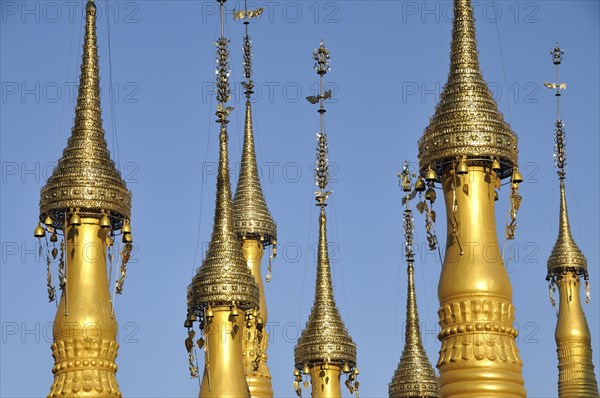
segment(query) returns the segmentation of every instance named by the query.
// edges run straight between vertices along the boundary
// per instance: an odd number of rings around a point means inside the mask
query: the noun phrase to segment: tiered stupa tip
[[[71,135],[56,168],[41,191],[40,206],[40,221],[44,222],[48,216],[52,219],[52,227],[62,229],[66,215],[76,211],[82,216],[102,217],[104,213],[109,217],[114,230],[119,230],[130,217],[131,209],[131,194],[111,158],[104,136],[101,117],[98,57],[96,39],[96,5],[90,0],[86,7],[86,18],[85,39],[74,125]]]
[[[423,176],[430,167],[441,175],[443,170],[457,158],[467,157],[470,163],[475,164],[479,161],[497,160],[501,166],[499,174],[502,178],[510,176],[518,161],[517,137],[498,110],[497,105],[487,85],[483,79],[479,64],[473,10],[470,0],[454,0],[454,18],[451,49],[451,60],[449,76],[434,114],[419,143],[419,157],[421,172]]]

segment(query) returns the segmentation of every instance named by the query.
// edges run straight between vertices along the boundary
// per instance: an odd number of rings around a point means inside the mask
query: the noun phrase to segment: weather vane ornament
[[[405,208],[403,215],[405,258],[407,265],[407,293],[406,316],[405,344],[401,358],[388,389],[390,398],[405,398],[414,397],[437,398],[439,393],[439,381],[423,347],[419,327],[420,327],[414,281],[414,253],[413,249],[414,243],[414,228],[413,215],[409,202],[425,189],[425,185],[421,177],[410,171],[408,162],[404,161],[402,172],[398,173],[401,188],[405,194],[402,201]],[[417,206],[422,205],[423,201],[420,201]],[[416,176],[416,182],[412,182]]]
[[[108,278],[107,256],[112,265],[112,247],[116,234],[122,234],[124,246],[121,262],[121,277],[112,288],[120,293],[133,240],[129,223],[131,211],[131,195],[110,156],[102,127],[96,23],[97,8],[92,0],[85,7],[85,27],[79,87],[73,127],[70,137],[57,166],[41,191],[39,221],[33,235],[46,247],[48,300],[55,301],[56,288],[52,282],[52,262],[58,262],[58,285],[61,293],[54,322],[52,352],[55,362],[53,369],[54,378],[49,397],[70,396],[83,394],[87,397],[122,397],[116,378],[117,366],[115,362],[119,345],[116,338],[117,325],[111,295],[111,282]],[[92,338],[88,331],[91,324],[103,333]],[[91,247],[96,255],[90,256]]]
[[[551,54],[556,71],[556,83],[543,83],[546,87],[556,90],[555,95],[557,99],[557,116],[554,135],[555,147],[555,164],[560,183],[560,205],[558,237],[547,263],[548,268],[547,279],[549,286],[549,295],[552,306],[557,305],[553,293],[559,291],[559,307],[557,311],[557,324],[555,332],[557,347],[559,376],[558,381],[558,398],[587,397],[600,397],[592,359],[591,336],[585,315],[580,301],[581,277],[585,280],[586,304],[590,299],[589,278],[586,258],[574,240],[571,232],[567,209],[565,181],[566,177],[566,148],[564,124],[560,117],[560,104],[561,90],[566,89],[566,84],[559,81],[559,68],[563,59],[564,52],[557,43]]]
[[[239,177],[233,202],[234,229],[242,248],[243,255],[259,289],[260,303],[258,310],[249,310],[246,314],[246,328],[243,337],[243,345],[244,365],[247,383],[252,397],[273,397],[273,392],[270,371],[267,364],[268,354],[269,335],[265,326],[268,321],[268,312],[264,281],[271,282],[273,263],[277,253],[277,226],[268,208],[260,180],[254,141],[254,133],[251,97],[253,93],[252,42],[249,32],[250,21],[257,18],[265,9],[248,10],[248,3],[244,0],[244,10],[234,12],[234,19],[243,19],[244,31],[242,50],[243,60],[243,80],[241,84],[246,98],[244,136]],[[261,265],[264,253],[270,247],[271,252],[268,258],[267,272],[263,282]]]
[[[294,349],[295,362],[293,387],[298,396],[302,397],[302,387],[307,388],[312,385],[312,398],[332,398],[341,396],[340,378],[342,373],[346,374],[345,384],[350,393],[358,395],[359,383],[357,379],[359,372],[356,366],[356,346],[349,335],[335,302],[329,258],[326,224],[326,212],[327,200],[332,191],[326,191],[329,183],[328,166],[329,168],[327,137],[324,131],[324,105],[323,76],[328,72],[329,53],[322,40],[320,46],[314,53],[315,68],[320,78],[318,101],[307,100],[312,103],[320,103],[318,111],[320,115],[320,128],[317,138],[315,173],[315,183],[319,190],[315,193],[316,205],[320,208],[319,221],[319,233],[315,295],[314,303],[307,323]]]
[[[199,349],[204,349],[205,360],[199,396],[203,398],[232,396],[241,397],[250,397],[244,366],[243,339],[250,313],[255,318],[259,316],[259,290],[253,275],[248,267],[234,227],[234,213],[229,173],[228,146],[228,117],[233,108],[226,105],[230,98],[229,69],[229,41],[225,36],[225,0],[218,0],[220,12],[220,36],[216,43],[217,51],[216,87],[217,109],[216,114],[219,127],[219,156],[216,186],[215,214],[211,239],[203,261],[187,290],[188,309],[184,325],[188,330],[185,346],[188,353],[188,363],[191,377],[198,375],[192,340],[196,336],[191,332],[194,322],[199,322],[200,336],[196,343]]]

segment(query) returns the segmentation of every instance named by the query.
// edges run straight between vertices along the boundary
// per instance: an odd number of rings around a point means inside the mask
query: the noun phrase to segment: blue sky
[[[433,112],[448,72],[452,7],[450,1],[356,1],[269,1],[259,21],[251,26],[257,96],[254,106],[257,149],[264,192],[279,231],[279,251],[272,282],[266,286],[271,330],[269,361],[276,396],[292,396],[293,347],[310,311],[314,288],[317,224],[312,173],[318,114],[303,98],[315,94],[317,77],[312,68],[312,51],[323,37],[332,55],[332,72],[325,77],[335,96],[326,117],[334,195],[330,196],[329,236],[337,304],[357,345],[362,397],[384,397],[402,350],[406,276],[402,255],[402,205],[396,174],[404,160],[416,161],[418,140]],[[132,223],[136,245],[123,295],[116,302],[120,344],[118,380],[125,397],[197,397],[198,382],[189,378],[184,342],[185,291],[209,241],[213,215],[218,132],[213,116],[214,45],[217,34],[216,1],[100,1],[98,26],[104,125],[109,146],[133,195]],[[530,397],[556,397],[557,367],[554,336],[555,312],[549,303],[545,264],[557,235],[558,183],[552,162],[555,97],[541,83],[555,79],[549,53],[557,40],[566,51],[560,77],[569,84],[563,99],[562,116],[566,124],[568,164],[567,190],[573,233],[589,262],[592,300],[585,308],[592,335],[597,376],[600,362],[599,178],[599,3],[595,1],[474,1],[481,67],[505,117],[519,137],[523,203],[518,219],[517,239],[508,246],[515,259],[509,264],[526,388]],[[81,1],[0,1],[1,85],[1,312],[1,397],[45,396],[52,382],[51,326],[56,306],[47,303],[44,262],[37,257],[33,232],[38,212],[39,191],[66,144],[72,124],[83,29]],[[416,285],[425,347],[433,363],[437,362],[437,283],[441,265],[433,253],[417,252]],[[229,131],[232,174],[236,182],[243,134],[243,97],[240,90],[242,25],[227,18],[227,31],[231,38],[234,111]],[[509,199],[503,188],[497,210],[498,231],[502,235]],[[107,14],[107,4],[111,39],[112,91],[116,100],[111,114]],[[416,216],[418,246],[425,247],[424,220]],[[439,239],[445,242],[445,224],[437,222]],[[228,10],[242,7],[243,2],[227,1]]]

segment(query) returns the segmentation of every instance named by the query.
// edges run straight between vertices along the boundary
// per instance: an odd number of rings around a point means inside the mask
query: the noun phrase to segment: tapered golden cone
[[[574,240],[571,231],[569,222],[564,180],[560,180],[560,205],[558,238],[557,239],[547,263],[549,275],[558,275],[569,272],[573,272],[579,275],[587,275],[587,261],[584,255]]]
[[[204,308],[216,306],[235,306],[243,310],[259,307],[259,293],[255,280],[247,266],[238,240],[233,227],[233,214],[229,173],[226,125],[222,125],[220,135],[220,150],[215,211],[213,229],[210,242],[203,262],[193,279],[190,292],[189,303],[196,308]]]
[[[239,178],[233,202],[234,220],[235,231],[239,236],[258,239],[262,238],[264,245],[270,245],[277,237],[277,227],[268,209],[263,193],[259,177],[258,169],[255,151],[251,104],[249,100],[246,103],[245,130]]]
[[[114,229],[120,229],[125,219],[130,218],[131,204],[131,194],[127,189],[125,183],[110,156],[104,136],[101,116],[98,57],[96,33],[96,7],[93,1],[88,1],[86,8],[86,22],[78,97],[72,134],[57,166],[41,191],[40,208],[40,220],[43,221],[50,214],[54,227],[63,228],[64,214],[73,209],[81,209],[80,215],[102,215],[102,209],[109,213]]]
[[[419,160],[423,176],[430,165],[439,170],[448,159],[465,156],[478,158],[495,157],[500,159],[501,167],[500,173],[503,178],[511,175],[513,166],[518,162],[517,136],[511,131],[510,126],[505,122],[487,85],[483,79],[479,64],[473,10],[470,0],[455,0],[449,76],[434,114],[419,143]]]
[[[422,343],[414,282],[414,269],[413,265],[409,263],[407,271],[408,277],[407,293],[406,316],[405,344],[400,362],[394,374],[392,381],[389,386],[389,397],[394,398],[417,397],[432,397],[437,398],[439,394],[439,381],[431,364]]]
[[[316,282],[314,302],[307,324],[300,337],[294,351],[296,367],[301,369],[304,364],[319,364],[327,362],[342,364],[347,362],[352,368],[356,363],[356,347],[345,326],[335,302],[332,283],[327,242],[326,217],[323,207],[319,217],[319,237]]]

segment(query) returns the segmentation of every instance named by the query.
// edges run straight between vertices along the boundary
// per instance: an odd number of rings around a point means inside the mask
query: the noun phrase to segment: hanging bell
[[[45,220],[44,223],[44,224],[48,226],[52,226],[53,225],[53,221],[51,217],[48,215]]]
[[[191,321],[192,322],[193,322],[197,321],[197,317],[195,313],[194,312],[190,312],[192,313],[189,313],[187,319]]]
[[[513,183],[518,183],[516,184],[523,182],[523,178],[517,167],[515,167],[513,171],[512,180]]]
[[[133,241],[132,235],[130,234],[124,234],[122,240],[123,243],[132,243]]]
[[[45,231],[42,227],[41,222],[39,222],[37,227],[35,228],[34,233],[34,237],[39,238],[41,238],[45,236]]]
[[[359,370],[356,366],[354,369],[354,374],[358,375],[359,374]]]
[[[129,221],[130,220],[125,220],[125,221],[122,227],[122,233],[125,234],[131,234],[131,227]]]
[[[310,370],[309,366],[307,365],[309,364],[305,364],[303,369],[303,373],[305,374],[309,374]]]
[[[239,311],[237,307],[232,307],[231,314],[231,316],[237,317],[239,315]]]
[[[491,166],[492,171],[496,172],[500,172],[501,171],[501,167],[500,164],[497,159],[494,159]]]
[[[71,226],[80,226],[81,224],[81,220],[77,212],[75,212],[71,217],[71,218],[69,222]]]
[[[50,241],[54,243],[55,242],[57,242],[58,238],[57,239],[57,235],[54,231],[54,234],[53,232],[50,238]]]
[[[210,320],[214,316],[213,312],[211,308],[207,308],[206,312],[205,313],[205,317]]]
[[[193,322],[188,319],[187,318],[184,322],[184,327],[189,329],[193,327]]]
[[[425,183],[421,176],[419,176],[416,182],[414,187],[415,191],[420,192],[421,192],[425,191],[426,187]]]
[[[468,166],[466,161],[466,157],[463,157],[456,167],[456,173],[460,175],[464,175],[468,173]]]
[[[300,377],[300,373],[298,369],[294,369],[294,376],[298,377],[299,375]]]
[[[438,177],[437,178],[437,174],[430,166],[426,171],[425,176],[425,180],[429,182],[434,181],[436,181]]]
[[[349,363],[344,363],[343,370],[344,373],[350,373],[351,370],[348,364]]]
[[[104,214],[100,221],[100,224],[99,224],[101,228],[109,228],[111,227],[111,223],[109,217],[105,214]]]

